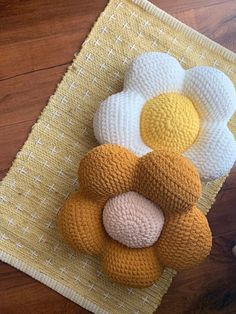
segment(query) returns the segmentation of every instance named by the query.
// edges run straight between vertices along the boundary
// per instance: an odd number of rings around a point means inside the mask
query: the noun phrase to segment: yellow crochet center
[[[152,149],[164,148],[174,152],[183,152],[194,143],[198,135],[200,124],[199,116],[191,100],[186,96],[176,93],[164,93],[147,101],[144,106],[141,115],[141,136],[145,144]]]

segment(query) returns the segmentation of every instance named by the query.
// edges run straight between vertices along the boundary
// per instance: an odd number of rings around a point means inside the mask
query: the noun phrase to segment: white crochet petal
[[[141,94],[147,99],[149,99],[159,95],[160,94],[168,92],[181,92],[183,84],[185,71],[184,70],[175,58],[171,56],[166,53],[148,52],[142,54],[135,59],[131,64],[128,70],[127,70],[124,82],[124,90],[130,89],[131,90],[136,91]]]
[[[107,98],[99,107],[94,116],[93,124],[94,132],[96,138],[101,145],[107,143],[119,145],[127,148],[135,153],[136,155],[141,156],[152,150],[144,144],[141,138],[140,131],[140,117],[143,106],[145,104],[145,100],[142,96],[135,92],[129,91],[123,91]]]
[[[200,115],[203,120],[212,121],[227,121],[232,115],[236,109],[236,92],[233,84],[229,78],[222,72],[214,68],[202,66],[198,66],[190,69],[186,71],[184,84],[183,89],[183,93],[191,99],[195,103]]]
[[[205,123],[201,128],[199,136],[197,140],[191,148],[184,153],[185,156],[191,160],[198,169],[201,177],[205,181],[212,180],[222,176],[228,173],[232,167],[236,159],[236,142],[233,135],[229,130],[226,124],[222,122],[221,123],[215,122],[217,123]]]

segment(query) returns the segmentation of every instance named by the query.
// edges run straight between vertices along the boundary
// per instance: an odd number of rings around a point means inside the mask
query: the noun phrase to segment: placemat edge
[[[21,261],[2,250],[0,250],[0,258],[2,261],[7,263],[31,276],[31,277],[36,279],[40,282],[51,288],[70,300],[79,304],[86,309],[95,313],[108,313],[95,304],[79,295],[65,285],[61,284],[54,279],[46,275],[41,273],[35,268],[29,266],[25,263]],[[203,43],[208,44],[211,49],[225,57],[231,61],[236,61],[236,54],[200,33],[160,9],[148,1],[146,0],[128,0],[141,7],[150,13],[166,21],[174,27],[182,31],[187,35],[190,36],[201,44]],[[54,96],[57,91],[58,86],[61,84],[64,78],[70,70],[71,65],[73,64],[77,56],[82,50],[87,41],[89,40],[93,33],[93,30],[100,17],[106,10],[110,4],[112,4],[113,0],[110,0],[105,9],[101,13],[97,19],[94,23],[88,35],[82,45],[80,50],[75,53],[75,57],[70,65],[69,65],[60,82],[57,86],[53,94]],[[17,155],[4,179],[0,183],[0,188],[4,181],[10,173],[12,169],[17,158]],[[38,123],[41,120],[47,105],[42,111],[34,125]],[[27,139],[18,153],[23,150],[25,145],[31,135],[32,129],[27,138]],[[214,204],[215,196],[211,203]],[[221,183],[224,184],[225,180]],[[50,102],[50,98],[48,102]]]
[[[10,265],[23,272],[59,293],[60,294],[74,302],[89,311],[100,314],[105,314],[109,313],[87,299],[76,293],[70,288],[60,283],[54,279],[42,273],[35,268],[28,265],[24,262],[9,254],[2,249],[0,249],[0,260]],[[75,52],[74,57],[60,81],[57,85],[53,93],[48,100],[46,105],[41,112],[36,121],[33,125],[28,135],[26,140],[23,145],[17,153],[6,175],[0,182],[0,188],[8,178],[16,163],[17,158],[19,153],[24,150],[24,148],[28,141],[35,125],[40,122],[43,117],[45,111],[46,111],[52,97],[56,94],[59,87],[63,82],[67,74],[71,71],[71,67],[75,61],[78,55],[83,50],[86,43],[91,37],[96,26],[100,18],[105,12],[108,9],[109,5],[112,5],[113,0],[109,0],[105,8],[99,15],[93,24],[87,36],[82,44],[80,50]]]
[[[19,260],[13,256],[1,250],[0,253],[0,259],[4,262],[10,265],[23,272],[45,285],[49,287],[55,291],[86,309],[94,313],[103,314],[107,314],[108,312],[104,310],[97,305],[85,298],[76,293],[70,288],[60,283],[56,280],[42,273],[36,269]]]
[[[236,61],[236,54],[208,37],[189,26],[179,20],[158,7],[147,0],[128,0],[131,2],[142,8],[151,14],[157,17],[158,17],[169,24],[173,27],[180,30],[181,31],[187,36],[191,36],[192,39],[196,41],[200,44],[207,43],[210,49],[217,53],[220,53],[222,56],[227,58],[228,60],[233,62]]]

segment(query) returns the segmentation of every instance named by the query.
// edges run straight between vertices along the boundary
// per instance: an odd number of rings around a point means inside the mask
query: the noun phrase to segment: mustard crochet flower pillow
[[[116,145],[107,144],[99,146],[88,152],[86,156],[81,161],[78,174],[80,185],[79,191],[71,195],[58,215],[58,225],[64,237],[76,250],[101,257],[102,268],[111,279],[122,284],[134,287],[147,287],[154,283],[161,275],[164,267],[169,267],[179,270],[187,269],[201,262],[210,252],[212,241],[211,232],[206,218],[196,205],[202,189],[198,172],[189,160],[177,153],[160,150],[151,152],[142,157],[138,157],[127,149]]]
[[[224,73],[214,68],[203,66],[198,66],[187,70],[183,69],[176,59],[166,53],[148,52],[137,57],[132,63],[125,76],[123,91],[109,97],[101,104],[94,117],[94,133],[100,144],[109,143],[124,146],[132,151],[138,156],[142,156],[155,149],[167,149],[173,152],[181,153],[192,161],[197,168],[203,180],[215,179],[227,173],[231,168],[236,158],[236,143],[232,133],[228,129],[227,124],[236,108],[236,92],[233,84]]]

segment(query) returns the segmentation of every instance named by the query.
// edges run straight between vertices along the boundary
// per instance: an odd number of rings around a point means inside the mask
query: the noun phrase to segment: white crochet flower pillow
[[[165,149],[182,153],[192,161],[198,169],[203,180],[210,180],[215,179],[227,173],[231,168],[236,158],[236,143],[233,135],[226,125],[236,108],[236,94],[234,86],[230,79],[222,72],[214,68],[203,66],[198,66],[185,71],[175,58],[165,53],[149,52],[140,55],[133,61],[125,76],[123,91],[107,98],[100,106],[94,116],[94,133],[100,144],[109,143],[126,147],[139,156],[146,154],[152,150]]]

